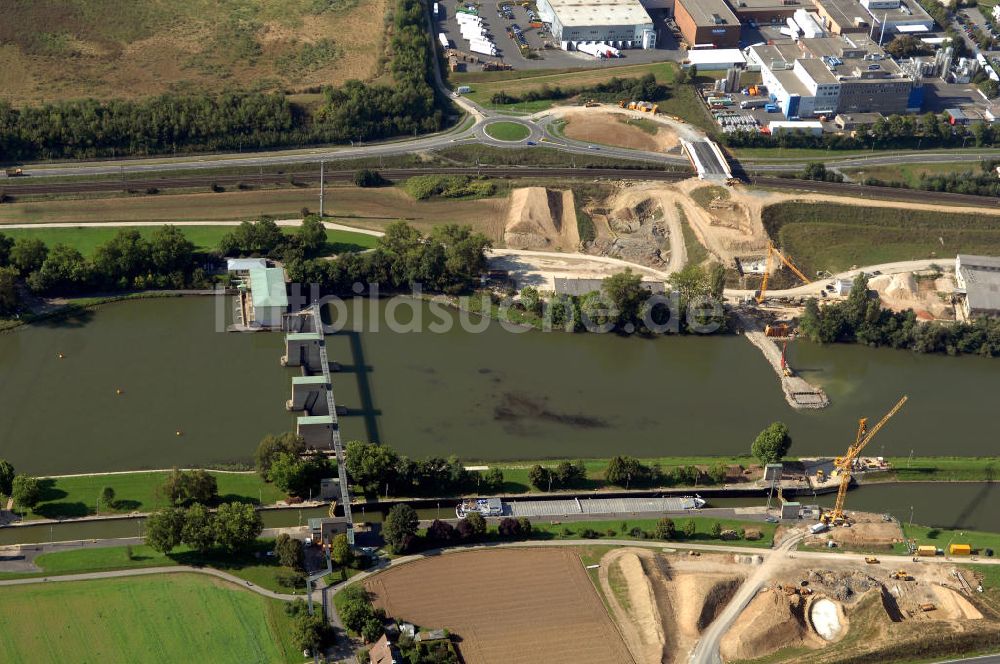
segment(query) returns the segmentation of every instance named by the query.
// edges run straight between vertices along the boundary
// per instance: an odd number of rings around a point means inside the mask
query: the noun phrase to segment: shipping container
[[[971,545],[967,544],[951,544],[949,547],[949,551],[950,555],[971,555],[972,552]]]
[[[917,547],[917,556],[925,556],[932,557],[936,555],[937,551],[935,547],[926,545],[922,545]]]
[[[439,41],[443,48],[446,49],[450,48],[450,43],[447,37],[444,33],[439,33]]]

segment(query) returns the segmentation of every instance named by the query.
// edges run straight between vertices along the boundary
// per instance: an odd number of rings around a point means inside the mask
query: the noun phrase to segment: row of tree
[[[492,245],[485,236],[472,230],[470,226],[447,225],[437,226],[426,236],[404,222],[396,222],[389,225],[373,251],[357,254],[345,254],[335,261],[317,260],[293,260],[286,265],[291,281],[306,284],[318,284],[325,293],[338,295],[355,294],[354,285],[361,284],[367,289],[370,284],[377,284],[383,293],[410,289],[413,284],[419,284],[424,292],[460,293],[474,287],[487,266],[485,250]]]
[[[249,92],[229,93],[215,96],[172,93],[137,101],[117,100],[104,102],[91,99],[51,103],[41,106],[16,108],[8,102],[0,102],[0,154],[8,161],[158,154],[187,150],[221,150],[258,149],[278,146],[363,140],[441,130],[447,102],[436,94],[432,82],[432,50],[425,23],[424,4],[418,0],[397,0],[390,44],[393,84],[369,84],[352,79],[339,88],[324,88],[325,104],[315,113],[293,103],[284,95]]]
[[[725,269],[718,262],[707,267],[691,264],[670,276],[671,293],[666,297],[656,297],[643,281],[641,275],[628,269],[603,279],[601,289],[581,295],[555,294],[545,299],[535,287],[527,286],[520,291],[519,306],[552,330],[614,332],[622,334],[665,332],[685,333],[724,331],[727,322],[721,298],[725,282]]]
[[[146,543],[155,550],[168,553],[183,544],[203,554],[218,549],[228,554],[244,552],[253,547],[263,528],[261,517],[252,505],[234,502],[221,504],[214,513],[201,503],[195,503],[186,508],[170,507],[151,513],[146,522]]]
[[[849,295],[844,301],[820,307],[815,299],[808,300],[799,322],[799,330],[806,338],[819,343],[845,342],[912,350],[920,353],[976,354],[989,357],[1000,357],[1000,319],[980,318],[968,323],[920,323],[912,309],[900,313],[883,308],[880,299],[871,295],[867,287],[867,278],[860,273],[855,279]]]
[[[449,458],[431,457],[416,461],[400,455],[386,445],[351,440],[347,445],[345,451],[347,471],[352,483],[370,496],[385,492],[392,495],[425,496],[460,495],[474,491],[483,494],[500,492],[503,486],[503,473],[496,467],[482,473],[467,470],[455,456]]]
[[[15,240],[0,234],[0,269],[6,268],[10,278],[23,280],[32,292],[48,295],[71,295],[96,290],[204,287],[209,281],[199,263],[193,243],[176,227],[167,225],[155,229],[147,240],[135,229],[123,229],[107,242],[98,245],[90,259],[83,256],[79,250],[64,244],[58,244],[51,248],[38,238],[23,237]]]
[[[967,127],[962,125],[951,125],[947,117],[930,112],[920,116],[908,115],[892,115],[881,118],[866,130],[858,131],[855,135],[826,133],[816,136],[802,132],[782,132],[775,136],[763,134],[759,132],[741,131],[727,134],[721,138],[729,147],[770,147],[842,150],[877,149],[911,149],[964,146],[971,143],[978,147],[991,146],[1000,142],[1000,131],[983,122],[975,122]]]
[[[617,101],[623,99],[629,101],[658,101],[667,97],[667,87],[658,83],[654,74],[650,73],[639,77],[620,78],[614,77],[605,82],[591,85],[563,87],[546,84],[536,89],[531,89],[516,95],[502,90],[491,96],[491,104],[514,104],[544,100],[559,100],[577,96],[584,96],[605,101]]]
[[[998,163],[994,160],[980,162],[980,171],[968,171],[957,173],[935,174],[921,173],[915,187],[922,190],[947,192],[996,197],[1000,196],[1000,181],[997,177],[995,169]],[[876,178],[870,177],[864,179],[863,183],[867,185],[906,188],[911,187],[909,183],[894,180],[886,181]]]

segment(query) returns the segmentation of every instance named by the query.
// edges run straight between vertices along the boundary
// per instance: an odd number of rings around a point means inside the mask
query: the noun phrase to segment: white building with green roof
[[[248,300],[248,323],[253,326],[280,328],[282,324],[282,316],[287,312],[288,304],[284,269],[279,267],[254,267],[249,270],[249,280],[250,296]]]

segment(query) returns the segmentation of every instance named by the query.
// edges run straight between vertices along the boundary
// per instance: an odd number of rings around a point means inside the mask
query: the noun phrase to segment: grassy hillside
[[[0,56],[5,64],[0,70],[0,99],[17,105],[86,97],[107,98],[137,98],[168,92],[211,92],[229,88],[254,89],[262,91],[295,90],[326,84],[338,84],[352,78],[367,79],[376,75],[385,31],[382,20],[389,1],[385,0],[159,0],[13,0],[4,3],[4,20],[0,22]]]
[[[772,240],[790,254],[806,274],[814,274],[816,270],[840,271],[858,266],[905,260],[941,258],[943,262],[954,258],[957,253],[996,255],[1000,252],[1000,216],[979,213],[965,214],[899,208],[869,207],[823,203],[783,202],[765,208],[762,215],[764,225]]]
[[[217,580],[193,575],[167,575],[126,579],[44,584],[4,588],[4,601],[0,606],[0,649],[7,664],[38,662],[100,662],[104,664],[190,661],[194,652],[198,661],[221,663],[302,661],[290,643],[291,624],[280,601],[268,599]]]

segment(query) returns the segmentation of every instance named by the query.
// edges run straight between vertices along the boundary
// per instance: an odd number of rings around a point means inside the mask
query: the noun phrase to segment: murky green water
[[[998,488],[996,484],[974,483],[912,483],[895,485],[870,485],[857,488],[849,493],[847,509],[891,514],[905,524],[911,519],[911,506],[913,523],[937,527],[1000,532],[1000,513],[995,508]],[[143,533],[144,518],[126,520],[81,522],[8,528],[0,528],[0,546],[14,544],[80,540],[84,539],[136,537]],[[269,528],[305,525],[309,518],[327,516],[327,507],[263,511],[264,525]],[[709,507],[739,507],[765,505],[766,497],[750,498],[710,498]],[[453,507],[418,509],[420,519],[453,518]],[[377,511],[365,511],[360,505],[352,510],[356,521],[380,521],[383,515]],[[803,504],[832,505],[834,497],[831,493],[814,501],[805,496],[799,498]]]
[[[482,332],[394,333],[381,321],[379,330],[329,336],[330,356],[345,368],[333,378],[337,399],[350,410],[341,420],[345,438],[379,439],[412,456],[457,454],[466,459],[517,459],[547,457],[591,457],[622,453],[644,456],[746,453],[755,434],[774,419],[787,422],[794,438],[792,455],[836,454],[852,442],[858,416],[879,417],[905,392],[911,400],[870,446],[871,453],[970,455],[998,454],[993,415],[1000,386],[1000,363],[986,359],[941,357],[847,346],[820,347],[800,342],[789,351],[792,366],[827,389],[834,405],[822,411],[796,412],[786,405],[773,372],[756,349],[740,337],[642,339],[540,332],[511,333],[490,322]],[[226,334],[215,331],[216,302],[208,297],[124,302],[101,308],[84,320],[48,326],[34,326],[0,336],[0,452],[21,470],[41,474],[168,467],[248,460],[262,435],[291,428],[294,420],[284,409],[294,371],[278,366],[283,338],[276,334]],[[425,325],[435,320],[424,304],[418,304]]]

